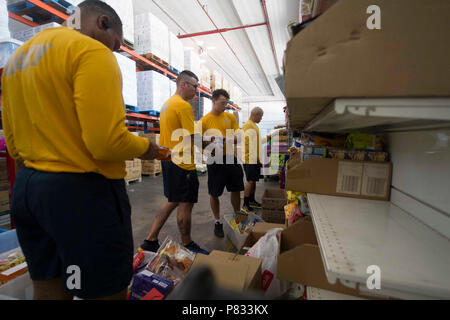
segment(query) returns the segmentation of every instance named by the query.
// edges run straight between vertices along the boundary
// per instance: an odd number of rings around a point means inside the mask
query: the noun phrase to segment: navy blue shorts
[[[234,163],[228,164],[225,163],[221,164],[214,163],[207,166],[208,176],[208,191],[211,196],[216,197],[221,197],[226,186],[228,192],[239,192],[244,190],[243,177],[243,173],[242,166],[238,164],[236,158]]]
[[[261,164],[244,164],[244,169],[247,181],[257,182],[260,180],[261,168],[262,168]]]
[[[106,297],[116,294],[127,288],[132,277],[133,241],[131,223],[131,210],[124,180],[110,180],[101,175],[93,173],[52,173],[23,168],[18,173],[14,187],[11,208],[11,216],[16,226],[19,242],[24,253],[32,280],[47,280],[62,277],[62,289],[71,294],[84,299],[92,299]],[[79,267],[80,288],[74,287],[76,274],[71,266]],[[67,286],[68,281],[72,286]]]
[[[164,193],[169,202],[174,203],[197,203],[198,199],[199,182],[197,172],[196,170],[186,170],[179,167],[171,161],[161,161],[164,187]]]

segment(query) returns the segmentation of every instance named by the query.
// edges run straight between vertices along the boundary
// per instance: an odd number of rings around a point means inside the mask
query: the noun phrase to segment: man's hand
[[[156,159],[159,155],[159,146],[149,138],[149,147],[147,151],[142,155],[139,158],[143,160],[152,160]]]

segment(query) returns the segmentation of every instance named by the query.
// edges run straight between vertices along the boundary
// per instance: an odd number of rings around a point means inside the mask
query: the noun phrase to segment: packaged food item
[[[148,270],[145,270],[135,275],[133,281],[129,298],[129,300],[161,300],[170,293],[174,286],[174,282],[170,280],[164,278]]]
[[[190,268],[195,258],[195,253],[192,252],[180,245],[169,237],[167,237],[161,246],[153,260],[148,265],[146,269],[166,279],[173,281],[175,286],[181,281]]]
[[[287,200],[291,202],[294,201],[296,201],[298,196],[302,194],[302,192],[296,192],[290,191],[286,191]]]
[[[300,140],[302,145],[307,146],[314,146],[318,147],[322,146],[327,147],[334,147],[341,148],[345,146],[347,136],[342,134],[321,133],[309,132],[303,132]]]
[[[373,151],[375,152],[367,152],[367,156],[366,160],[371,161],[383,162],[387,162],[388,160],[388,153],[386,152],[379,152]]]
[[[373,150],[374,151],[384,151],[386,141],[384,137],[380,135],[376,135],[367,133],[350,133],[347,138],[345,144],[346,148],[351,149]]]
[[[339,159],[341,160],[348,159],[348,151],[344,149],[333,148],[329,148],[328,151],[328,157],[331,158]]]
[[[0,261],[0,272],[7,270],[16,266],[24,262],[25,262],[25,257],[22,255],[18,253],[13,253],[8,256],[7,259],[4,259]]]
[[[303,217],[303,215],[299,208],[298,203],[297,201],[294,201],[285,206],[285,217],[288,222],[288,226],[292,225],[296,220],[302,217]]]
[[[367,152],[363,150],[349,150],[351,151],[347,151],[348,156],[349,160],[360,161],[364,161],[366,158]]]
[[[305,215],[311,215],[306,193],[301,193],[297,198],[298,205],[302,214]]]

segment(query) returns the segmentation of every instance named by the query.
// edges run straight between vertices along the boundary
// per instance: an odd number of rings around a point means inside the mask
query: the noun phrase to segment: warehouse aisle
[[[163,194],[163,180],[161,175],[155,178],[143,177],[142,183],[132,183],[127,187],[132,209],[132,216],[133,234],[135,251],[147,235],[151,227],[153,220],[165,198]],[[230,248],[230,243],[224,238],[221,239],[214,236],[213,229],[214,228],[207,187],[207,175],[199,176],[200,185],[199,192],[199,201],[194,207],[192,217],[192,229],[191,233],[194,240],[202,247],[210,251],[215,249],[228,251]],[[176,220],[176,212],[174,211],[166,223],[161,232],[159,237],[160,243],[169,235],[179,242],[180,240]],[[269,182],[260,181],[257,186],[256,195],[257,200],[261,202],[262,197],[265,188],[279,188],[278,182],[269,181]],[[229,200],[229,196],[225,192],[221,199],[221,217],[224,214],[232,213],[232,207]]]

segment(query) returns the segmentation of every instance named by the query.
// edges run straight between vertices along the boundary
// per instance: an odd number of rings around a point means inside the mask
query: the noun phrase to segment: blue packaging
[[[173,281],[168,280],[148,270],[144,270],[134,276],[133,282],[130,295],[130,300],[139,300],[143,298],[148,293],[153,289],[155,289],[163,295],[167,296],[173,288],[174,284]]]

